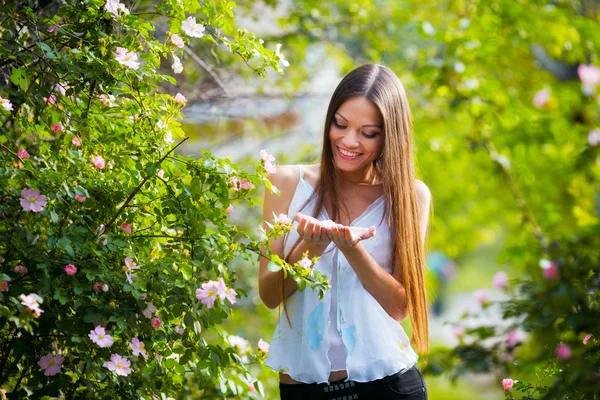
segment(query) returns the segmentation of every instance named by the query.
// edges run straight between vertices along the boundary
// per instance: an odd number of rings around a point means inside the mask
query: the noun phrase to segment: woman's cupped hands
[[[315,245],[326,247],[330,242],[334,242],[338,247],[351,248],[361,241],[375,236],[377,229],[373,226],[369,228],[355,227],[351,227],[336,223],[330,220],[321,221],[313,217],[297,213],[294,218],[298,223],[297,228],[297,232],[302,239],[308,243]]]

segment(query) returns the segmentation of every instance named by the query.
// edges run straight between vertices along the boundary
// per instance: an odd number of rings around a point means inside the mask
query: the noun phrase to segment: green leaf
[[[272,261],[267,265],[267,269],[272,272],[276,272],[282,269],[282,267],[274,262]]]

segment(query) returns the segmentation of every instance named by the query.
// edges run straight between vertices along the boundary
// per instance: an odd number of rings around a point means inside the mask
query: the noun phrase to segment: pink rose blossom
[[[267,172],[271,174],[275,173],[277,170],[276,166],[270,162],[266,161],[268,162],[265,162],[264,167]]]
[[[266,342],[261,339],[263,338],[259,339],[257,347],[258,347],[262,352],[267,353],[269,352],[270,344]]]
[[[112,346],[113,342],[113,337],[107,334],[105,328],[99,325],[87,335],[92,341],[93,343],[97,344],[100,348]]]
[[[76,266],[72,264],[69,264],[64,267],[64,271],[65,271],[67,275],[74,275],[77,271],[77,270]]]
[[[162,323],[161,319],[157,317],[153,317],[151,321],[151,326],[156,329],[160,327]]]
[[[44,372],[44,376],[53,376],[59,373],[61,369],[62,365],[64,361],[64,357],[60,356],[53,356],[50,352],[46,355],[41,357],[37,363]]]
[[[233,207],[231,204],[227,207],[226,211],[229,213],[231,213],[233,211]]]
[[[133,355],[137,356],[142,355],[146,360],[148,357],[146,353],[144,342],[140,341],[137,337],[134,337],[131,341],[130,345],[128,346],[132,349]]]
[[[181,27],[185,34],[191,37],[201,38],[205,29],[204,25],[197,23],[195,17],[190,16],[183,22]]]
[[[248,181],[245,178],[240,181],[240,185],[241,189],[246,190],[250,190],[255,188],[255,185]]]
[[[22,294],[20,296],[21,301],[22,299],[21,304],[26,306],[27,307],[39,317],[44,311],[39,307],[39,304],[35,296],[32,294],[28,295]]]
[[[503,379],[502,381],[502,385],[504,390],[507,391],[511,390],[513,387],[514,380],[513,382],[513,380],[508,378],[509,379]]]
[[[57,90],[62,94],[60,95],[65,96],[66,95],[66,91],[69,87],[67,83],[63,82],[59,83],[58,82],[55,86],[55,90]]]
[[[510,331],[507,335],[507,340],[506,338],[507,343],[510,347],[514,347],[521,343],[525,340],[525,335],[523,331],[519,330],[512,330],[514,331]]]
[[[9,286],[7,280],[3,279],[4,280],[0,281],[0,292],[4,292],[8,291]]]
[[[239,179],[236,177],[231,177],[230,180],[230,182],[234,191],[238,191],[240,190]]]
[[[48,97],[49,98],[43,97],[43,101],[46,103],[53,105],[56,104],[57,100],[55,95],[53,94]]]
[[[556,347],[556,356],[562,361],[566,361],[570,359],[572,354],[571,348],[566,344],[563,343]]]
[[[201,288],[196,289],[196,298],[201,301],[201,303],[207,306],[207,308],[214,308],[214,303],[217,297],[219,287],[218,289],[214,281],[208,281],[210,282],[203,283]]]
[[[185,104],[187,100],[181,93],[177,93],[174,97],[174,101],[180,104]]]
[[[543,274],[547,280],[552,280],[556,279],[559,275],[559,271],[558,267],[555,262],[549,260],[543,259],[539,262],[540,266],[543,270]]]
[[[86,198],[85,196],[82,196],[78,194],[75,194],[75,197],[76,201],[80,202],[81,203],[85,202]]]
[[[52,132],[57,133],[63,130],[63,126],[59,124],[53,124],[51,127]]]
[[[103,284],[102,282],[97,282],[93,285],[93,289],[95,292],[99,292]]]
[[[111,354],[110,361],[104,362],[102,366],[113,372],[117,375],[124,376],[128,376],[131,372],[130,365],[130,361],[126,358],[123,357],[118,354]]]
[[[600,129],[594,129],[588,133],[588,144],[591,146],[596,146],[600,145]]]
[[[98,94],[98,98],[105,107],[113,107],[116,99],[114,95],[110,94],[108,94],[108,96],[104,94],[100,94],[99,96]]]
[[[22,207],[25,211],[38,212],[42,211],[47,202],[46,196],[40,194],[39,190],[34,190],[26,188],[22,190],[21,195],[20,203]]]
[[[176,327],[175,330],[176,333],[180,335],[183,335],[185,333],[185,329],[182,327]]]
[[[311,260],[305,257],[302,259],[301,259],[299,263],[301,267],[306,269],[310,268],[312,264]]]
[[[275,157],[267,153],[264,149],[260,151],[260,158],[266,162],[271,162],[275,161]]]
[[[140,65],[138,61],[138,54],[136,53],[120,47],[117,47],[116,52],[115,60],[121,64],[131,69],[137,70]]]
[[[72,144],[77,147],[80,147],[82,143],[80,138],[77,136],[73,136],[71,140]]]
[[[155,306],[154,306],[152,302],[146,302],[147,308],[142,311],[142,313],[146,318],[150,319],[157,310]]]
[[[98,155],[93,158],[93,163],[95,167],[99,169],[103,169],[105,166],[105,161],[102,156]]]
[[[452,335],[459,339],[464,336],[465,332],[465,328],[461,326],[456,325],[452,325],[454,326],[451,326],[451,331]]]
[[[507,286],[508,282],[508,278],[507,274],[503,271],[499,271],[494,275],[493,280],[493,287],[497,289],[505,289]]]
[[[19,274],[24,275],[28,273],[28,269],[24,266],[22,265],[18,265],[14,268],[14,272],[18,273]]]
[[[30,156],[26,150],[24,149],[19,149],[17,153],[18,157],[22,159],[26,159],[30,158]]]
[[[548,89],[544,89],[539,91],[535,94],[533,101],[536,108],[541,109],[545,107],[549,101],[550,99],[550,92]]]
[[[126,233],[131,234],[132,232],[132,230],[131,225],[125,222],[124,221],[121,225],[121,227]]]
[[[600,69],[594,65],[589,65],[581,64],[578,68],[578,75],[582,83],[589,86],[594,87],[600,84]]]
[[[172,44],[179,48],[183,48],[184,46],[184,42],[182,38],[178,35],[177,34],[173,34],[170,38]]]
[[[219,297],[222,299],[226,298],[231,304],[235,304],[237,300],[237,294],[235,290],[227,287],[223,279],[224,278],[219,278],[216,284],[217,289]]]
[[[287,215],[282,213],[277,217],[277,219],[276,221],[282,224],[286,224],[291,223],[291,219],[289,219]]]
[[[479,289],[473,292],[473,296],[477,302],[478,302],[482,305],[488,304],[489,300],[489,293],[487,289]]]
[[[585,345],[587,345],[588,342],[592,337],[594,335],[590,334],[586,334],[582,342]]]

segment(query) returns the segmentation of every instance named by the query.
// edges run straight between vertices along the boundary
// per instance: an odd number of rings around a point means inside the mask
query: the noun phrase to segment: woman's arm
[[[270,230],[266,223],[271,220],[272,215],[287,214],[292,199],[299,180],[299,172],[296,166],[280,166],[275,173],[269,177],[270,181],[280,190],[280,196],[276,196],[266,189],[263,206],[264,230]],[[283,279],[283,271],[272,272],[267,269],[269,259],[261,256],[259,268],[259,294],[264,304],[269,308],[274,309],[281,303],[281,284],[283,280],[284,299],[290,296],[297,288],[296,282],[290,277]],[[304,252],[308,251],[311,257],[321,255],[329,243],[329,239],[324,240],[320,239],[320,227],[318,221],[309,217],[297,226],[298,233],[303,239],[289,256],[288,263],[293,264],[300,260]],[[283,259],[283,236],[270,242],[270,250]]]
[[[348,230],[345,230],[344,235],[340,232],[335,240],[338,245],[338,247],[354,270],[357,276],[365,288],[391,317],[400,322],[408,316],[406,293],[404,286],[400,283],[390,274],[377,264],[373,258],[366,250],[361,241],[351,246],[345,246],[342,239],[344,236],[348,241],[352,240]],[[424,183],[417,181],[417,195],[419,203],[419,222],[421,234],[421,242],[424,247],[427,230],[431,196],[430,191]]]

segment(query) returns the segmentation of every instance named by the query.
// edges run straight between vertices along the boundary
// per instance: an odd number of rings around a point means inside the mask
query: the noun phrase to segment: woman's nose
[[[358,136],[356,132],[352,130],[351,130],[343,137],[342,142],[342,144],[349,149],[351,149],[358,146],[359,144]]]

